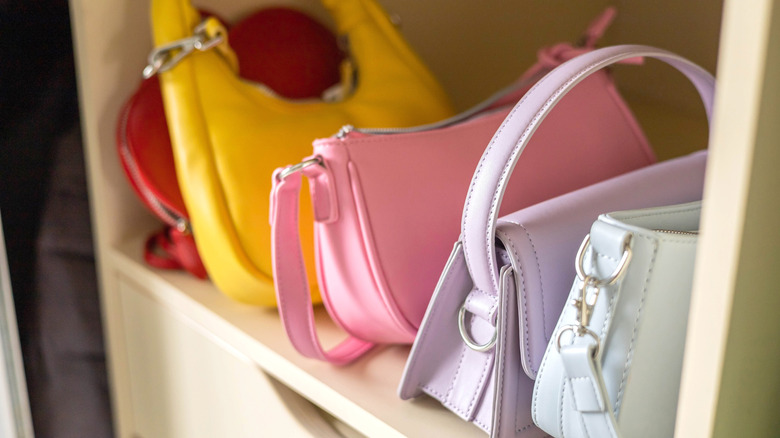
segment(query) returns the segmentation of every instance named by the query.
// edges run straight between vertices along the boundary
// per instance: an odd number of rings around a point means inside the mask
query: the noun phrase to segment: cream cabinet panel
[[[132,282],[120,274],[119,291],[123,319],[132,322],[132,329],[125,331],[134,423],[133,435],[146,438],[182,438],[284,436],[306,437],[339,436],[316,407],[296,394],[277,384],[245,356],[179,312],[165,308]],[[280,388],[291,402],[289,406],[279,392]],[[308,423],[302,425],[295,414]]]

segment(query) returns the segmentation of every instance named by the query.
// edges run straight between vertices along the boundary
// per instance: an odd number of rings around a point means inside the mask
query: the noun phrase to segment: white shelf
[[[409,350],[409,346],[386,346],[378,348],[351,365],[339,367],[302,357],[292,348],[283,329],[276,310],[243,305],[224,296],[209,282],[196,279],[182,272],[150,270],[141,259],[142,237],[128,239],[110,252],[110,259],[122,281],[130,281],[155,301],[186,319],[241,360],[253,364],[358,431],[369,436],[412,436],[485,437],[484,432],[461,419],[427,396],[411,401],[402,401],[396,393]],[[329,345],[338,341],[343,334],[320,305],[316,312],[317,324],[324,343]]]

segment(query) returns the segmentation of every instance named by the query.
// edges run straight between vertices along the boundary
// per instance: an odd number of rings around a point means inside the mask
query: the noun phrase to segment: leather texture
[[[535,378],[558,317],[565,303],[565,292],[569,289],[574,273],[574,264],[570,261],[593,220],[606,211],[648,207],[695,201],[702,198],[707,151],[700,151],[689,155],[649,166],[527,208],[500,218],[496,225],[497,242],[509,253],[513,268],[521,280],[518,285],[519,304],[522,360],[522,368],[529,377]]]
[[[446,259],[459,233],[459,223],[469,182],[486,145],[511,109],[504,107],[444,128],[392,135],[370,135],[358,132],[314,142],[314,155],[324,163],[308,167],[301,173],[308,177],[314,205],[318,273],[323,300],[332,318],[351,335],[347,343],[365,350],[373,343],[412,343]],[[534,138],[534,146],[507,190],[511,195],[504,206],[506,213],[655,162],[646,140],[606,71],[589,78],[560,104]],[[339,363],[349,362],[360,355],[341,345],[338,355],[325,352],[315,335],[312,310],[306,299],[309,287],[301,273],[303,260],[293,244],[299,227],[295,213],[300,176],[296,174],[275,182],[272,218],[276,283],[280,314],[290,340],[303,355]],[[540,52],[540,63],[529,71],[537,72],[555,56],[558,63],[587,51],[558,44]],[[522,87],[514,102],[524,94],[528,87]]]
[[[539,124],[560,100],[561,95],[584,77],[617,60],[639,56],[675,56],[657,49],[641,46],[615,46],[583,54],[563,64],[545,77],[516,105],[489,144],[473,177],[464,211],[460,241],[441,277],[412,349],[398,393],[404,399],[427,393],[452,410],[467,405],[470,409],[461,413],[462,418],[477,424],[493,436],[541,436],[545,434],[533,425],[531,403],[533,384],[566,297],[574,271],[572,258],[582,238],[598,215],[606,211],[664,205],[701,199],[706,161],[705,151],[639,169],[528,207],[497,220],[493,219],[502,203],[509,178],[515,165],[521,167],[535,146],[526,147],[551,119]],[[709,74],[685,61],[675,61],[696,80],[710,115],[715,81]],[[481,370],[491,375],[492,386],[462,393],[460,374]],[[483,352],[475,351],[466,344],[459,333],[458,317],[464,307],[467,331],[477,344],[484,344],[497,332],[496,347]],[[482,310],[508,308],[502,299],[511,300],[514,315]],[[512,287],[499,279],[508,266],[513,274]],[[476,271],[482,273],[483,284],[477,281]],[[475,203],[483,206],[481,211],[474,210]],[[511,287],[511,294],[498,286]],[[504,327],[512,323],[511,333]],[[489,274],[479,269],[491,269]]]
[[[458,334],[458,312],[464,304],[471,315],[469,331],[476,342],[485,344],[492,334],[511,322],[496,317],[496,309],[502,304],[497,292],[487,292],[474,288],[466,265],[462,245],[458,245],[439,282],[409,357],[399,391],[402,398],[407,399],[427,393],[454,411],[468,412],[461,417],[489,431],[495,406],[492,393],[482,396],[486,388],[464,388],[464,382],[475,381],[463,376],[475,371],[497,381],[492,384],[503,388],[504,399],[509,393],[516,398],[505,402],[512,407],[501,409],[510,419],[517,415],[518,433],[526,426],[531,430],[530,405],[532,386],[559,315],[566,302],[568,288],[575,273],[572,257],[595,217],[605,211],[623,208],[656,206],[702,199],[707,151],[700,152],[649,166],[540,203],[500,218],[496,226],[499,266],[512,266],[514,274],[511,292],[512,324],[505,341],[501,336],[496,348],[503,350],[497,362],[495,352],[479,353],[468,348]],[[497,432],[495,436],[514,436]],[[493,367],[508,370],[493,372]],[[471,407],[465,411],[461,404]]]
[[[570,306],[565,306],[543,358],[533,395],[533,417],[536,424],[555,437],[621,436],[621,430],[628,436],[673,436],[674,424],[695,250],[696,236],[656,232],[655,229],[697,231],[700,203],[604,215],[592,225],[590,261],[596,276],[608,276],[623,253],[622,243],[628,234],[634,236],[631,246],[633,255],[625,279],[614,286],[604,287],[597,303],[588,328],[599,337],[599,348],[595,350],[589,336],[578,336],[572,345],[564,345],[559,352],[556,341],[564,327],[576,319],[577,310]],[[658,58],[677,68],[692,81],[700,93],[709,118],[714,95],[714,79],[698,67],[667,52],[643,54]],[[641,320],[649,318],[652,334],[639,338]],[[578,278],[572,287],[570,298],[581,292],[582,283]],[[583,401],[594,398],[602,400],[598,407]],[[647,47],[636,47],[634,51],[647,51]],[[630,376],[631,390],[625,391]]]
[[[520,155],[544,119],[550,114],[550,110],[585,78],[607,66],[625,59],[648,56],[662,60],[677,68],[691,80],[702,98],[709,118],[714,97],[714,78],[701,68],[672,53],[644,46],[631,46],[626,45],[605,48],[577,57],[549,74],[535,85],[532,91],[527,94],[507,117],[487,147],[478,165],[469,189],[463,214],[463,242],[469,268],[476,286],[483,290],[497,289],[494,237],[495,222],[499,216],[501,203],[509,179]],[[593,155],[587,163],[581,162],[582,172],[589,173],[602,166],[612,166],[617,154],[602,154],[592,149]],[[584,114],[580,113],[574,120],[583,121]],[[488,221],[484,220],[484,212],[488,212]],[[605,133],[611,135],[609,128]]]
[[[196,277],[205,279],[208,275],[198,253],[194,239],[190,231],[189,217],[177,179],[170,137],[158,77],[152,77],[142,81],[124,106],[117,121],[116,139],[119,158],[128,180],[141,201],[161,220],[167,225],[163,230],[149,235],[144,250],[144,259],[151,266],[163,269],[184,269]],[[229,28],[228,37],[239,64],[241,78],[260,84],[285,97],[316,98],[339,82],[340,64],[344,57],[334,34],[324,26],[302,12],[284,7],[266,8],[259,9]],[[202,10],[200,16],[214,15]]]
[[[146,206],[169,225],[177,225],[166,221],[168,215],[157,210],[163,208],[180,217],[188,216],[175,173],[174,164],[158,79],[153,77],[140,83],[138,88],[123,106],[118,119],[116,137],[119,158],[129,182]]]
[[[176,228],[187,221],[188,215],[177,181],[158,78],[153,77],[140,83],[139,87],[121,109],[116,128],[116,143],[121,165],[129,183],[146,207],[167,225],[164,229],[149,236],[144,248],[144,259],[151,266],[163,269],[184,269],[196,277],[203,279],[207,278],[207,272],[197,251],[193,236]]]
[[[555,340],[548,345],[534,389],[533,408],[534,421],[545,431],[555,437],[646,437],[673,436],[697,240],[697,234],[684,233],[698,230],[701,201],[670,206],[613,213],[600,216],[590,230],[590,244],[585,253],[583,271],[594,278],[606,278],[615,270],[624,251],[618,243],[630,236],[631,258],[624,272],[614,284],[600,286],[588,327],[598,339],[588,336],[574,336],[566,327],[578,322],[577,308],[565,306],[552,339],[561,338],[560,351]],[[576,278],[568,298],[576,299],[581,295],[582,279]]]
[[[192,52],[169,70],[159,74],[179,184],[190,216],[197,246],[210,277],[221,291],[233,298],[246,303],[269,306],[277,304],[272,279],[271,241],[268,197],[273,169],[296,160],[310,152],[312,139],[333,134],[343,125],[395,127],[428,123],[451,116],[452,108],[441,86],[410,48],[380,6],[372,0],[322,0],[333,17],[338,33],[348,39],[350,53],[359,73],[359,81],[350,95],[337,102],[314,100],[295,101],[283,99],[238,77],[234,54],[227,43],[221,43],[211,50]],[[153,39],[158,47],[193,35],[193,30],[199,23],[198,13],[187,0],[152,0]],[[314,262],[313,235],[307,227],[303,232],[306,260]],[[212,18],[205,22],[206,34],[211,37],[226,33],[218,21]],[[299,210],[304,221],[312,221],[310,204],[306,201]],[[345,88],[352,86],[350,75],[344,74]],[[311,262],[310,277],[315,278]]]

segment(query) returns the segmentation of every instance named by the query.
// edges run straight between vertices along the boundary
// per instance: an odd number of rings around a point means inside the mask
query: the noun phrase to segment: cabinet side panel
[[[725,3],[718,71],[718,90],[706,180],[700,244],[698,250],[676,431],[676,436],[771,436],[775,434],[776,419],[770,411],[776,404],[757,405],[777,397],[777,375],[778,357],[773,337],[780,327],[774,312],[777,308],[777,249],[778,239],[776,228],[778,210],[777,189],[777,143],[780,133],[776,123],[778,99],[775,86],[767,86],[780,72],[776,56],[767,59],[767,54],[780,49],[777,39],[778,12],[772,1],[754,1],[749,8],[742,2],[730,0]],[[752,434],[745,427],[755,427]]]
[[[780,7],[775,3],[772,9],[767,45],[765,53],[766,58],[755,146],[749,185],[747,207],[744,211],[745,220],[737,272],[733,304],[713,437],[756,436],[775,436],[780,428],[780,416],[776,415],[780,402],[780,352],[776,336],[780,333],[780,232],[780,171],[780,81]]]

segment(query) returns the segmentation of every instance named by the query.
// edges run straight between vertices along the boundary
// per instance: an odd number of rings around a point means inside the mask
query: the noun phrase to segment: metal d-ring
[[[313,165],[319,165],[324,166],[324,162],[320,156],[316,156],[316,157],[308,159],[296,164],[288,166],[279,172],[277,176],[278,180],[280,181],[293,174],[301,171],[304,169]]]
[[[600,346],[600,341],[598,335],[594,332],[586,327],[578,325],[573,324],[569,324],[561,327],[561,328],[556,339],[556,346],[558,353],[560,353],[561,347],[561,341],[563,336],[566,332],[570,331],[576,336],[581,336],[588,335],[594,339],[596,348],[594,353],[597,354],[599,350]]]
[[[632,237],[629,233],[624,242],[624,247],[622,256],[617,266],[611,275],[605,279],[599,279],[598,283],[604,285],[612,285],[622,274],[630,261],[632,254],[630,243]],[[588,234],[583,241],[577,253],[575,266],[577,277],[583,282],[587,276],[584,272],[584,255],[590,243],[590,235]]]
[[[465,304],[460,307],[458,318],[458,327],[462,339],[467,346],[473,350],[480,352],[484,352],[490,350],[495,345],[497,338],[497,329],[493,334],[492,339],[485,344],[478,344],[471,338],[466,329],[465,324],[465,317],[466,309]]]

